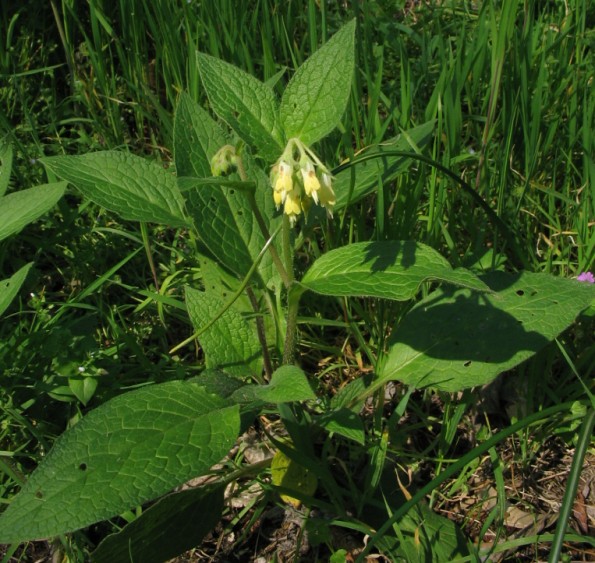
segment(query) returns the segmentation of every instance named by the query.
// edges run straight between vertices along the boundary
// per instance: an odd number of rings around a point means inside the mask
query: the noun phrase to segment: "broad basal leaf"
[[[337,126],[345,110],[350,93],[354,69],[355,18],[340,30],[323,46],[310,57],[297,71],[287,86],[282,98],[280,109],[280,115],[287,138],[298,137],[308,146],[324,137]]]
[[[301,281],[303,287],[321,294],[333,296],[364,296],[384,298],[396,300],[408,300],[415,296],[424,281],[439,281],[480,291],[489,291],[488,287],[470,271],[461,268],[453,270],[447,261],[439,254],[428,246],[412,241],[384,241],[356,243],[327,252],[314,262]]]
[[[128,153],[113,151],[103,151],[77,156],[63,156],[44,158],[41,162],[58,176],[73,184],[89,199],[128,220],[158,223],[174,227],[190,226],[184,212],[184,201],[179,191],[175,177],[158,164]]]
[[[66,182],[59,182],[39,186],[11,193],[0,198],[0,240],[18,232],[28,224],[34,221],[49,211],[58,201],[64,193],[66,186]]]
[[[391,151],[417,151],[424,148],[432,138],[435,127],[435,121],[430,121],[406,131],[376,146],[370,148],[357,155],[356,160],[374,156],[344,169],[335,175],[334,188],[336,195],[336,203],[333,209],[338,210],[359,200],[377,189],[379,181],[385,184],[391,181],[410,167],[415,162],[411,157],[391,155]]]
[[[29,271],[33,264],[32,262],[22,267],[8,279],[0,280],[0,317],[10,304],[17,294],[20,288],[24,282]]]
[[[199,336],[199,341],[205,355],[205,363],[207,368],[221,369],[238,377],[247,378],[253,375],[259,375],[262,370],[262,362],[260,345],[257,337],[255,321],[248,322],[242,315],[232,308],[225,311],[216,321]],[[203,328],[225,308],[226,303],[208,292],[204,292],[186,287],[186,304],[191,321],[196,330]]]
[[[226,62],[206,54],[198,53],[199,72],[213,110],[222,119],[250,146],[256,148],[258,153],[266,159],[272,161],[278,158],[283,148],[283,139],[278,120],[278,104],[272,89],[244,71]]]
[[[193,477],[204,473],[227,454],[239,432],[239,408],[189,382],[171,382],[150,386],[121,395],[97,408],[59,438],[50,452],[0,518],[0,543],[15,543],[38,538],[45,538],[72,531],[115,516],[131,508],[164,494]]]
[[[219,125],[212,119],[208,113],[187,94],[183,93],[180,97],[175,113],[174,126],[174,152],[176,171],[179,178],[185,176],[200,178],[208,178],[212,176],[210,163],[212,158],[219,149],[231,141]]]
[[[450,392],[488,383],[500,373],[513,367],[533,355],[570,325],[579,313],[595,299],[595,286],[542,274],[527,273],[513,274],[496,272],[481,278],[497,293],[479,294],[464,290],[450,292],[441,289],[431,294],[412,309],[392,333],[388,355],[378,370],[379,381],[398,380],[417,387],[433,386]]]
[[[92,563],[112,563],[122,561],[136,561],[144,563],[163,563],[200,544],[205,535],[220,521],[224,505],[224,487],[219,486],[214,488],[194,488],[171,494],[161,499],[121,531],[106,537],[92,554],[91,559]]]

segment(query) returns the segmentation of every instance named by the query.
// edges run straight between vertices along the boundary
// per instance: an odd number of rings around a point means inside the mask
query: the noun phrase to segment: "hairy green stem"
[[[286,321],[286,331],[284,347],[283,360],[283,365],[290,365],[296,363],[297,337],[297,321],[300,297],[302,292],[295,289],[294,282],[294,278],[293,257],[291,243],[291,225],[288,217],[284,214],[283,219],[282,239],[283,251],[286,269],[290,278],[290,286],[287,293],[288,307]]]
[[[269,246],[269,250],[274,263],[288,292],[288,309],[286,323],[286,335],[283,356],[283,364],[295,364],[296,357],[297,335],[297,321],[300,292],[293,292],[292,287],[294,280],[293,258],[291,248],[291,225],[287,216],[283,214],[282,238],[284,264],[273,245]],[[267,226],[256,202],[254,192],[246,192],[252,210],[258,224],[265,238],[270,238]],[[237,156],[235,162],[241,181],[248,181],[247,175],[241,157]]]
[[[293,288],[288,291],[288,308],[286,322],[286,335],[284,347],[283,360],[283,365],[290,365],[296,363],[297,337],[297,322],[300,298],[302,292]]]
[[[244,192],[248,198],[249,204],[259,227],[264,237],[268,240],[270,236],[267,225],[259,209],[253,192],[251,191]],[[286,288],[288,288],[290,284],[290,278],[275,248],[272,244],[269,249],[273,262],[275,265]],[[238,154],[235,159],[235,162],[240,179],[244,182],[248,182],[248,179],[242,159]]]

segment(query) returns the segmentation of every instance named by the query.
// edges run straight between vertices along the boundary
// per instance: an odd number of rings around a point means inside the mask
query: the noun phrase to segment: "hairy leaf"
[[[226,62],[199,52],[198,57],[199,72],[213,110],[222,119],[250,146],[254,147],[261,156],[271,161],[277,159],[283,148],[283,140],[278,121],[278,103],[272,89],[244,71]]]
[[[204,352],[207,368],[221,369],[238,377],[246,378],[252,375],[259,375],[262,370],[262,361],[260,345],[256,333],[256,326],[255,321],[248,322],[243,316],[231,307],[225,311],[214,323],[198,337]],[[186,287],[186,302],[189,315],[195,329],[199,330],[224,309],[226,303],[209,293]]]
[[[412,309],[392,333],[387,357],[378,370],[379,381],[398,380],[417,387],[434,386],[449,392],[488,383],[500,373],[513,367],[533,355],[570,325],[579,313],[595,299],[595,287],[572,280],[534,273],[511,274],[495,272],[482,278],[497,293],[479,294],[464,290],[452,292],[442,289],[432,293]]]
[[[175,177],[158,164],[128,153],[113,151],[103,151],[77,156],[59,156],[41,159],[44,165],[60,177],[71,183],[92,201],[120,215],[123,219],[158,223],[173,227],[189,226],[189,221],[185,218],[183,198],[179,191]]]
[[[219,149],[231,141],[217,122],[213,120],[209,114],[186,93],[182,93],[176,108],[174,123],[174,153],[177,177],[187,176],[201,178],[211,178],[211,159]]]
[[[287,138],[298,137],[306,144],[312,144],[325,136],[337,126],[345,110],[350,93],[355,63],[354,48],[356,23],[354,19],[340,30],[323,46],[317,51],[298,69],[288,84],[281,101],[280,114]]]
[[[179,184],[187,200],[187,208],[195,224],[200,238],[218,262],[239,278],[243,278],[251,268],[266,241],[255,219],[246,194],[232,183],[241,181],[236,172],[218,182],[205,183],[204,179],[210,177],[210,161],[219,148],[230,141],[218,124],[188,96],[183,96],[176,112],[176,166],[179,176]],[[261,212],[267,219],[271,232],[281,219],[274,216],[274,203],[269,178],[248,154],[244,153],[242,158],[248,179],[255,184],[254,198]],[[258,269],[261,284],[271,286],[280,284],[269,253],[262,257]]]
[[[470,271],[460,268],[454,270],[442,256],[428,246],[412,241],[360,242],[332,250],[318,258],[305,275],[301,283],[303,287],[321,294],[333,296],[366,296],[400,300],[409,300],[415,296],[424,281],[439,281],[480,291],[489,291],[488,287]]]
[[[13,543],[63,534],[115,516],[133,507],[164,494],[193,477],[204,473],[225,456],[236,438],[239,430],[239,408],[189,382],[169,382],[150,386],[121,395],[94,410],[59,438],[51,450],[0,518],[0,543]]]
[[[243,403],[251,401],[261,401],[267,403],[280,403],[296,401],[314,400],[316,396],[313,391],[304,372],[296,366],[286,365],[280,367],[274,372],[268,385],[251,385],[242,387],[233,393],[232,399]]]

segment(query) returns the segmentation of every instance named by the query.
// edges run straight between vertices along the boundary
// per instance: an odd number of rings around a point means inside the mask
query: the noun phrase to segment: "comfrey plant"
[[[157,223],[185,230],[200,263],[201,285],[186,288],[184,302],[156,294],[154,299],[186,309],[195,332],[175,349],[199,339],[206,369],[197,378],[147,386],[121,395],[96,408],[60,437],[0,518],[0,542],[9,543],[64,534],[116,516],[155,499],[160,499],[119,532],[106,538],[92,554],[93,561],[161,561],[197,544],[222,516],[225,490],[231,482],[259,478],[290,503],[319,509],[323,517],[309,519],[311,541],[327,541],[331,522],[370,535],[366,550],[377,548],[395,559],[418,560],[429,553],[441,562],[468,555],[468,547],[453,523],[436,515],[420,501],[430,489],[405,494],[382,486],[386,476],[395,481],[388,459],[389,434],[366,429],[360,413],[368,397],[382,398],[385,384],[397,380],[412,389],[430,387],[451,393],[484,384],[536,353],[568,326],[595,299],[595,286],[541,274],[495,271],[479,276],[469,270],[453,267],[433,249],[411,240],[360,242],[322,252],[299,279],[293,259],[306,227],[322,224],[400,173],[410,161],[406,149],[423,147],[432,136],[433,123],[426,123],[367,151],[360,159],[333,172],[315,152],[315,144],[337,126],[348,102],[353,74],[355,22],[349,23],[298,69],[278,102],[271,86],[216,58],[198,54],[199,73],[217,121],[187,95],[181,95],[175,118],[174,144],[175,174],[159,165],[119,151],[43,159],[49,174],[70,182],[86,197],[127,220]],[[318,301],[367,297],[405,302],[419,299],[394,327],[388,327],[386,345],[374,353],[374,374],[347,384],[332,399],[314,394],[309,376],[299,367],[298,314],[306,292],[318,294]],[[272,460],[249,464],[239,455],[220,464],[244,431],[263,412],[282,422],[269,439],[279,451]],[[363,475],[349,475],[339,457],[338,443],[365,459]],[[461,469],[469,458],[463,458],[435,478],[430,488]],[[171,492],[191,478],[210,474],[201,487]],[[546,410],[512,427],[509,434],[553,412]],[[474,455],[493,447],[494,441],[479,446]],[[418,298],[422,286],[427,289],[427,297]]]

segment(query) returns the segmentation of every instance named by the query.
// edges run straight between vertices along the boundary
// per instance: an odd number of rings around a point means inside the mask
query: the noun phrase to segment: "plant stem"
[[[289,280],[290,284],[294,282],[294,277],[293,258],[291,240],[291,225],[288,216],[284,214],[283,217],[283,222],[282,241],[284,258],[285,262],[285,266]]]
[[[256,314],[257,335],[261,346],[263,357],[263,363],[266,379],[270,380],[273,371],[266,338],[266,333],[263,319],[259,312],[259,305],[255,295],[251,287],[247,286],[246,291],[252,306]]]
[[[288,308],[286,324],[286,335],[283,356],[283,365],[294,364],[296,359],[297,333],[297,318],[301,291],[292,290],[294,282],[293,259],[291,248],[291,225],[288,218],[284,213],[282,229],[283,231],[282,238],[284,265],[273,245],[268,246],[274,263],[288,292]],[[270,238],[266,224],[258,206],[253,191],[246,192],[252,211],[265,238]],[[235,162],[240,178],[244,182],[248,180],[244,165],[240,156],[236,156]]]
[[[299,306],[299,302],[302,292],[295,289],[290,289],[288,292],[288,307],[286,323],[286,334],[283,357],[283,365],[290,365],[296,363],[297,333],[297,319]]]
[[[290,365],[296,363],[297,333],[297,319],[299,306],[299,302],[302,292],[298,290],[294,283],[293,255],[291,245],[291,225],[288,217],[284,214],[283,221],[282,244],[286,270],[290,278],[290,284],[287,295],[288,305],[286,324],[286,331],[283,358],[283,365]]]
[[[261,231],[266,240],[270,239],[270,235],[266,224],[258,206],[253,192],[247,190],[246,194],[248,198],[249,204]],[[273,262],[275,265],[286,288],[290,288],[291,280],[274,246],[270,244],[269,249]],[[240,178],[243,182],[247,182],[248,179],[242,159],[238,154],[235,161]]]

